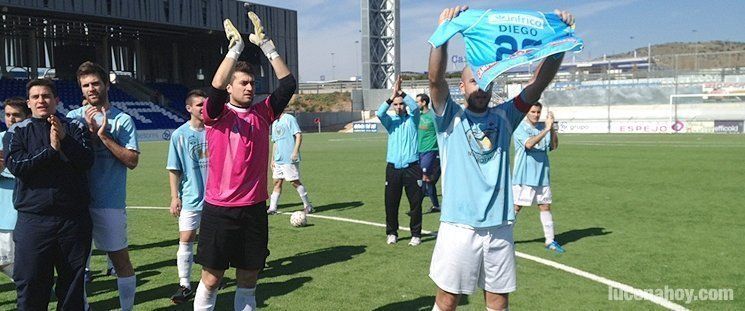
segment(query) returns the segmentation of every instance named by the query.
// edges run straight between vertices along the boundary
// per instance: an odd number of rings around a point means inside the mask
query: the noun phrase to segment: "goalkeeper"
[[[227,54],[214,75],[202,113],[206,129],[206,139],[209,147],[207,180],[200,232],[195,263],[202,264],[202,276],[194,298],[194,310],[214,310],[219,284],[226,270],[231,266],[236,268],[237,287],[234,300],[235,310],[256,310],[255,291],[259,272],[264,266],[268,254],[268,217],[266,212],[269,139],[271,123],[283,112],[296,88],[296,80],[275,48],[273,43],[265,34],[259,18],[251,11],[247,15],[253,24],[253,32],[249,37],[250,42],[260,47],[272,66],[280,84],[266,99],[253,103],[255,91],[255,72],[251,65],[238,59],[244,47],[244,40],[229,19],[224,21],[224,29],[230,42]]]

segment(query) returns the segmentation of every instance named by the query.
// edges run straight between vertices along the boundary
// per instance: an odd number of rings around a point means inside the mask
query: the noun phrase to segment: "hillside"
[[[669,68],[676,68],[676,64],[675,55],[677,55],[677,69],[696,69],[745,67],[745,42],[721,41],[707,41],[705,42],[675,42],[652,45],[651,52],[654,61],[658,67]],[[638,57],[646,57],[648,53],[648,47],[641,47],[631,51],[607,56],[610,59],[628,58],[634,56],[634,51],[636,51]]]
[[[349,92],[333,92],[335,93],[321,94],[297,94],[292,97],[287,109],[298,112],[327,112],[350,111],[352,106],[351,95]]]

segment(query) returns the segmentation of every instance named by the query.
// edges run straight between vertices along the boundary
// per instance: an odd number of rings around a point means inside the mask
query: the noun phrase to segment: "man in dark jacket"
[[[15,233],[15,262],[19,263],[15,268],[13,277],[17,290],[17,306],[19,310],[47,310],[55,268],[58,276],[55,292],[58,300],[57,310],[84,310],[84,269],[91,245],[91,223],[88,207],[90,199],[87,177],[87,172],[93,162],[93,154],[89,144],[89,133],[81,122],[61,119],[55,115],[58,102],[56,87],[50,79],[31,80],[27,85],[28,105],[32,112],[32,117],[10,127],[3,139],[5,162],[8,169],[16,178],[15,198],[14,203],[18,216]]]

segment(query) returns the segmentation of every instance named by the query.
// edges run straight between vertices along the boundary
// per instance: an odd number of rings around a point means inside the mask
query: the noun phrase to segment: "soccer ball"
[[[306,213],[303,211],[296,211],[291,214],[290,220],[290,224],[294,227],[302,227],[306,225],[307,225]]]

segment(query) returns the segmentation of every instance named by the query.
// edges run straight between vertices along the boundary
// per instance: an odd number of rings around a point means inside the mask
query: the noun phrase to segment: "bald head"
[[[491,99],[491,93],[480,89],[471,69],[470,66],[466,65],[462,72],[461,76],[460,89],[466,100],[466,105],[468,109],[477,112],[482,112],[486,110]]]
[[[461,74],[461,81],[464,83],[468,82],[469,80],[474,78],[473,73],[470,67],[471,66],[466,65],[462,71]]]

